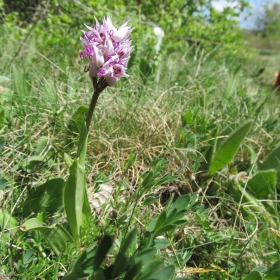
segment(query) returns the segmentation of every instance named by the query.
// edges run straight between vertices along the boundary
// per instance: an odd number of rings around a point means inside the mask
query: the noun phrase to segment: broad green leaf
[[[127,236],[123,242],[122,243],[120,248],[120,252],[125,253],[126,253],[129,248],[131,245],[136,243],[136,237],[137,239],[136,232],[137,232],[136,229],[133,229]]]
[[[177,208],[175,208],[170,212],[169,210],[168,215],[166,220],[166,224],[172,224],[172,223],[175,219],[177,212]]]
[[[168,240],[163,237],[157,237],[156,239],[155,237],[154,244],[154,248],[159,249],[163,249],[169,246],[170,245]]]
[[[77,243],[80,235],[80,229],[82,225],[83,217],[83,209],[84,199],[86,188],[86,179],[84,167],[79,164],[78,160],[74,160],[69,170],[70,174],[64,190],[64,206],[67,217],[68,222],[73,238]]]
[[[149,194],[151,195],[147,195],[144,200],[142,204],[143,204],[143,206],[151,205],[153,203],[157,201],[158,201],[159,198],[160,197],[154,194]]]
[[[156,181],[154,185],[157,186],[159,186],[175,180],[178,179],[178,176],[172,176],[169,174],[167,174],[165,175],[161,178]]]
[[[170,225],[165,225],[157,230],[156,233],[158,235],[163,234],[171,230],[174,230],[176,227],[176,225],[172,224],[174,225],[168,224]]]
[[[36,150],[35,150],[37,155],[39,155],[45,150],[47,146],[49,141],[48,137],[44,136],[40,138],[36,146]]]
[[[168,265],[170,266],[167,266],[163,268],[158,271],[157,271],[156,275],[156,279],[159,280],[169,280],[173,279],[173,278],[175,271],[175,267],[172,265]]]
[[[135,263],[135,264],[139,262],[143,264],[147,263],[148,262],[154,257],[156,253],[156,249],[152,248],[146,248],[148,249],[144,249],[137,253],[133,256],[133,263]]]
[[[208,170],[210,176],[214,175],[217,171],[221,169],[231,162],[239,148],[241,143],[247,134],[250,129],[252,125],[252,121],[247,121],[236,129],[230,134],[228,138],[223,141],[215,154],[211,163],[210,162],[209,171]]]
[[[184,196],[180,196],[169,209],[167,214],[169,215],[174,209],[177,209],[177,212],[187,208],[188,205],[190,201],[190,196],[188,195],[182,195]]]
[[[138,274],[141,269],[142,265],[141,263],[135,263],[137,264],[130,265],[128,270],[123,279],[124,280],[128,280],[135,279],[134,277]]]
[[[265,274],[266,274],[264,278],[266,280],[279,280],[280,278],[280,260],[278,260],[269,268],[268,269]]]
[[[43,163],[45,159],[45,156],[32,156],[28,158],[26,163],[25,165],[25,169],[30,172],[34,171],[38,166],[39,165]]]
[[[44,236],[56,254],[59,255],[62,251],[64,249],[68,246],[73,246],[74,242],[72,238],[68,232],[62,225],[58,224],[54,224],[50,226],[45,226],[36,218],[31,218],[24,222],[21,227],[20,227],[22,231],[37,230],[38,230],[43,233]]]
[[[120,252],[118,253],[112,268],[113,268],[111,273],[113,277],[117,277],[118,276],[127,270],[129,264],[128,263],[128,258],[126,256],[123,252]]]
[[[147,228],[147,232],[151,232],[154,231],[156,223],[157,223],[157,219],[156,218],[152,220],[151,221],[148,226]]]
[[[33,187],[30,191],[28,195],[27,199],[24,204],[23,211],[23,216],[25,217],[29,215],[33,212],[37,214],[37,213],[41,212],[45,212],[47,217],[54,215],[57,212],[63,207],[63,198],[64,180],[61,178],[56,178],[50,180],[43,184],[37,187]]]
[[[138,275],[135,279],[138,280],[143,280],[154,279],[151,277],[155,275],[155,274],[159,269],[163,262],[161,259],[155,259],[153,260],[148,261],[150,262],[145,263],[144,267],[143,267]]]
[[[278,180],[280,180],[280,146],[275,149],[267,156],[262,164],[259,168],[259,170],[266,170],[275,169],[277,173]]]
[[[35,257],[34,254],[34,250],[32,249],[28,249],[30,250],[25,251],[22,256],[22,259],[24,264],[28,264],[28,263],[32,262]]]
[[[158,217],[157,220],[155,227],[154,231],[155,230],[156,231],[163,226],[167,217],[166,211],[164,210],[163,210]]]
[[[111,247],[113,243],[112,239],[109,235],[105,235],[102,239],[99,244],[94,258],[93,265],[94,271],[97,271],[105,258]]]
[[[3,190],[7,185],[7,180],[3,178],[0,178],[0,190]]]
[[[275,170],[269,170],[265,171],[261,171],[255,174],[252,178],[248,180],[247,187],[247,188],[255,198],[259,198],[258,199],[267,197],[270,194],[274,195],[277,179],[277,175]]]
[[[252,271],[252,272],[248,274],[245,278],[242,279],[244,280],[261,280],[263,279],[261,275],[258,271]]]

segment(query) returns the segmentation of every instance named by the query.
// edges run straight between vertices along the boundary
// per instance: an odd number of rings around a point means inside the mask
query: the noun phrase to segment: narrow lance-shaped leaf
[[[228,138],[223,141],[215,154],[211,163],[209,167],[209,175],[214,175],[217,171],[221,169],[231,162],[239,148],[241,143],[247,134],[251,127],[252,123],[252,121],[247,121],[236,129],[230,134]]]
[[[73,238],[77,243],[80,233],[80,229],[82,225],[83,217],[83,208],[84,198],[86,186],[86,180],[84,167],[79,164],[78,159],[73,161],[73,163],[69,170],[70,174],[67,182],[65,187],[64,196],[64,204],[65,210],[67,217],[68,222]]]

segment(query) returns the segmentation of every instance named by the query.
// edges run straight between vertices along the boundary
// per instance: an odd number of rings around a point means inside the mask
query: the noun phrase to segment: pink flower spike
[[[91,60],[95,66],[99,67],[103,66],[104,62],[104,57],[102,52],[99,48],[94,45],[92,45],[93,49],[93,53],[91,57]]]
[[[117,28],[113,25],[111,17],[109,16],[103,18],[103,22],[101,25],[96,19],[96,23],[94,27],[87,26],[87,31],[82,30],[83,34],[81,38],[84,48],[80,53],[81,61],[89,57],[89,65],[88,70],[90,77],[95,78],[95,85],[104,83],[104,77],[106,80],[107,85],[112,86],[122,77],[128,77],[126,69],[132,48],[131,44],[130,35],[133,29],[126,23]]]
[[[119,79],[119,78],[112,77],[108,77],[107,79],[106,77],[106,81],[109,86],[113,86]]]

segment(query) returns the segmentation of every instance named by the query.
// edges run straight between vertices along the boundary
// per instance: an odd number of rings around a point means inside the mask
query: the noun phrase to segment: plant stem
[[[86,119],[86,123],[87,133],[88,133],[94,110],[96,106],[98,98],[101,93],[107,86],[107,84],[104,78],[100,78],[98,82],[96,78],[92,78],[93,85],[94,89],[94,93],[91,101]]]

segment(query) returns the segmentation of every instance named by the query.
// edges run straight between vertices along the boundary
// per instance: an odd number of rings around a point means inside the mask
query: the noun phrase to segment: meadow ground
[[[116,263],[122,251],[123,262],[129,262],[137,251],[146,253],[138,279],[229,279],[278,279],[280,239],[279,216],[279,149],[280,127],[279,96],[271,89],[280,59],[279,53],[261,52],[245,63],[231,58],[214,56],[190,44],[173,52],[163,51],[153,57],[154,65],[143,55],[145,44],[135,50],[129,70],[130,77],[107,89],[100,95],[89,134],[86,167],[88,193],[92,206],[92,215],[83,226],[82,236],[78,246],[73,245],[63,207],[61,182],[69,177],[65,153],[74,159],[76,152],[78,137],[92,93],[90,78],[83,71],[85,63],[79,60],[79,47],[43,48],[32,33],[24,43],[18,39],[19,33],[3,31],[0,43],[1,50],[0,63],[0,134],[1,205],[0,218],[1,233],[0,256],[1,265],[0,276],[9,279],[61,279],[73,267],[73,263],[86,248],[93,248],[88,255],[90,263],[79,271],[84,278],[93,273],[92,256],[100,256],[105,279],[113,279],[107,268]],[[112,248],[105,258],[100,250],[94,251],[105,233],[113,237]],[[160,274],[149,277],[144,273],[157,273],[147,266],[150,261]],[[131,238],[129,246],[123,248],[127,235]],[[153,254],[147,251],[150,247],[156,249]],[[114,279],[127,279],[121,274]]]

